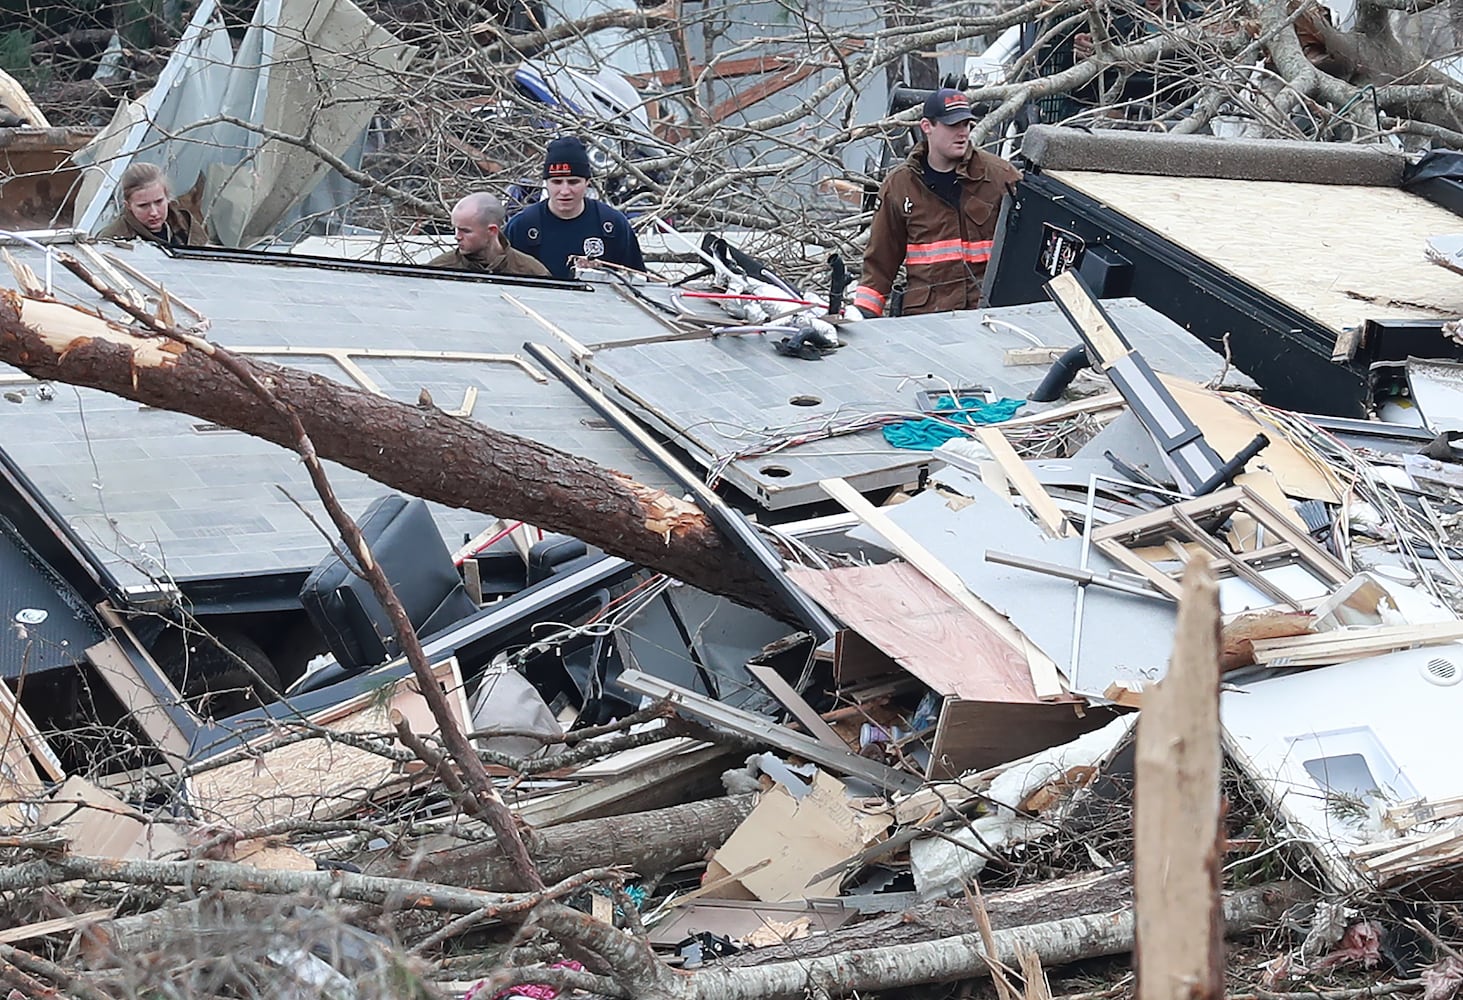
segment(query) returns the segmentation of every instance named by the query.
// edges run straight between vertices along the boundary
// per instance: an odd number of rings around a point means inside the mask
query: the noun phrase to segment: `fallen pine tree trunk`
[[[624,866],[642,877],[650,877],[705,858],[708,851],[721,846],[751,811],[755,796],[742,795],[690,803],[658,810],[565,824],[542,831],[525,831],[524,839],[545,881],[555,882],[589,869]],[[397,876],[437,883],[486,889],[513,887],[513,867],[494,842],[432,853],[419,861],[402,864]]]
[[[752,562],[729,544],[696,506],[577,456],[426,406],[413,406],[356,389],[321,376],[240,357],[239,361],[296,412],[319,455],[409,494],[451,506],[524,521],[545,529],[570,534],[604,551],[761,610],[787,614]],[[288,424],[206,351],[138,331],[61,303],[0,288],[0,359],[37,378],[98,389],[153,407],[181,412],[288,447],[294,442]]]
[[[557,904],[545,904],[534,919],[572,949],[599,955],[612,969],[627,971],[632,978],[615,977],[626,994],[641,1000],[772,1000],[776,998],[839,997],[867,991],[876,992],[989,975],[989,965],[980,933],[975,933],[747,968],[708,968],[688,975],[668,968],[649,956],[644,944],[585,915]],[[993,932],[998,960],[1009,967],[1020,967],[1018,951],[1034,952],[1046,968],[1088,959],[1130,952],[1134,944],[1135,913],[1130,907],[1114,912],[1102,912]],[[1312,891],[1299,883],[1283,882],[1235,891],[1223,903],[1226,932],[1233,936],[1262,928]]]

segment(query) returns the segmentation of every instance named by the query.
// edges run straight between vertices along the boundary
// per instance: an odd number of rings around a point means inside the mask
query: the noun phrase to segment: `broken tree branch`
[[[394,489],[448,505],[534,523],[543,529],[568,533],[610,553],[751,606],[785,615],[777,598],[751,565],[694,506],[581,458],[443,412],[386,399],[314,374],[243,359],[234,359],[292,408],[322,458],[353,468]],[[36,377],[104,390],[152,406],[180,411],[287,446],[294,441],[288,424],[275,409],[239,387],[235,376],[216,359],[212,345],[168,344],[77,308],[0,289],[0,359]]]
[[[113,1000],[113,996],[53,962],[8,944],[0,944],[0,961],[8,964],[29,976],[42,978],[82,1000]]]
[[[232,862],[125,860],[72,855],[19,862],[0,872],[0,892],[32,889],[77,879],[89,881],[197,889],[243,890],[260,894],[285,895],[309,893],[324,898],[338,898],[404,910],[419,909],[463,914],[487,908],[496,919],[524,915],[545,900],[557,899],[595,883],[610,884],[623,879],[623,873],[603,867],[582,871],[543,890],[526,893],[495,893],[456,888],[425,881],[359,874],[337,870],[323,871],[266,870]]]

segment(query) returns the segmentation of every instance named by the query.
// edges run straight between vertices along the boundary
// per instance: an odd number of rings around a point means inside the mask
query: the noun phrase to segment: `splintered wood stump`
[[[1221,819],[1219,697],[1219,613],[1217,585],[1204,560],[1192,560],[1183,580],[1174,652],[1166,677],[1146,693],[1137,731],[1135,829],[1136,952],[1139,1000],[1219,1000],[1223,995],[1223,929],[1219,890]]]

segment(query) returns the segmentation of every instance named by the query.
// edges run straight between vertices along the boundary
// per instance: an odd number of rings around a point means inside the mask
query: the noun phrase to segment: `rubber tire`
[[[274,693],[283,689],[273,661],[253,639],[241,632],[225,629],[213,633],[211,637],[169,628],[155,645],[153,655],[159,665],[183,696],[184,701],[203,718],[227,718],[275,700]],[[253,672],[241,665],[235,657],[247,663]]]

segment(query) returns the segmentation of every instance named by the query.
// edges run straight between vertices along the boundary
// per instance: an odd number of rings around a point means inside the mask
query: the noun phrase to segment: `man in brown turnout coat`
[[[899,265],[905,266],[906,280],[902,312],[909,315],[977,307],[1002,197],[1020,178],[1019,172],[1003,159],[972,147],[969,136],[973,115],[968,98],[960,91],[945,87],[925,101],[920,126],[924,139],[903,163],[893,169],[883,182],[864,257],[861,280],[853,305],[864,318],[883,316]]]
[[[506,213],[501,201],[490,193],[471,194],[458,202],[451,213],[458,249],[440,255],[429,262],[426,266],[504,275],[548,277],[551,272],[534,257],[512,248],[501,233]]]
[[[202,220],[172,199],[165,176],[160,168],[151,163],[135,162],[124,170],[119,187],[123,205],[123,211],[98,233],[98,239],[128,240],[139,239],[170,246],[204,246],[208,241]]]

